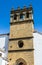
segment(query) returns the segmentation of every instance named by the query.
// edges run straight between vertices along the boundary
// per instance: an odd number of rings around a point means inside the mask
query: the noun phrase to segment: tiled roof
[[[35,30],[34,31],[33,33],[38,33],[42,35],[42,33]]]
[[[0,36],[9,35],[9,33],[5,34],[0,34]]]

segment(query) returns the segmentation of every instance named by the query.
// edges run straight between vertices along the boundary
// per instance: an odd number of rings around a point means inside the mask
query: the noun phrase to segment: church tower
[[[10,36],[9,40],[8,51],[8,57],[9,65],[34,65],[34,54],[33,41],[33,29],[34,31],[33,26],[34,22],[33,21],[33,9],[31,5],[30,5],[27,9],[25,5],[23,9],[19,9],[21,8],[19,6],[17,10],[15,10],[12,8],[10,15],[10,35],[9,38]]]

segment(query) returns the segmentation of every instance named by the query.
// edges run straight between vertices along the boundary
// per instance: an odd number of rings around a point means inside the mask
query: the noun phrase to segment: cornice
[[[33,38],[33,36],[29,37],[25,37],[17,38],[10,38],[9,41],[16,40],[18,40],[29,39]]]
[[[23,49],[19,50],[9,50],[7,51],[11,53],[12,52],[25,52],[26,50],[26,52],[30,51],[28,52],[35,50],[33,49]]]
[[[13,22],[10,22],[11,26],[12,25],[20,24],[27,23],[33,22],[34,25],[34,20],[32,19],[30,20],[25,20]]]

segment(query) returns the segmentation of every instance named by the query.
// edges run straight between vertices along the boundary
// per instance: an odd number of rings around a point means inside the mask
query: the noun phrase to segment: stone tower
[[[33,20],[33,9],[31,5],[27,8],[24,6],[23,10],[22,8],[21,10],[19,6],[17,10],[15,10],[12,8],[10,15],[10,35],[8,49],[8,57],[9,65],[34,65],[34,57],[33,53],[34,55],[33,42],[33,23],[34,25]]]

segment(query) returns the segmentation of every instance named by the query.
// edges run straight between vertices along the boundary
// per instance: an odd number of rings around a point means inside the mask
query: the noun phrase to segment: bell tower
[[[19,6],[17,10],[14,10],[13,7],[10,13],[10,35],[8,49],[8,55],[9,65],[34,65],[34,54],[33,41],[33,29],[34,31],[33,26],[34,22],[33,21],[33,9],[31,5],[30,5],[27,9],[25,5],[23,9],[19,9],[21,8]]]

